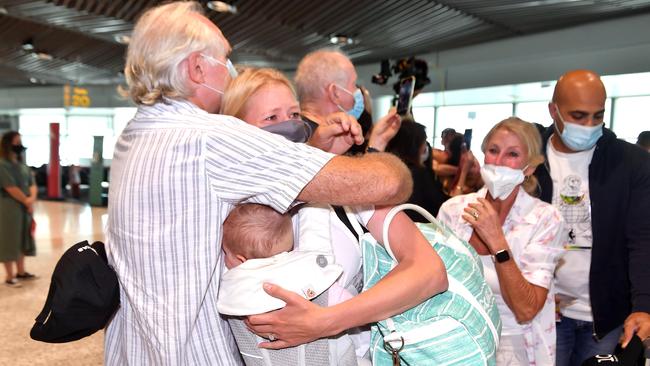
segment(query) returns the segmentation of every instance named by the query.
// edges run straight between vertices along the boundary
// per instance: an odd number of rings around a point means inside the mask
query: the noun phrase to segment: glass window
[[[416,122],[425,126],[426,133],[427,137],[427,141],[431,143],[434,140],[433,131],[435,120],[435,107],[413,107],[412,109],[413,117]]]
[[[465,129],[472,129],[472,140],[470,149],[481,164],[483,161],[483,154],[480,148],[482,141],[492,127],[498,122],[511,116],[512,112],[512,104],[508,103],[500,104],[474,105],[439,107],[437,118],[437,131],[441,131],[447,128],[453,128],[459,133],[464,133]],[[437,146],[441,146],[439,137],[435,142]]]
[[[641,96],[637,97],[626,97],[616,98],[615,107],[613,118],[613,132],[616,133],[617,137],[625,140],[631,143],[636,143],[639,133],[645,130],[650,130],[650,122],[647,117],[650,113],[650,96]]]
[[[515,115],[520,118],[526,121],[540,124],[546,127],[550,126],[553,123],[548,110],[548,101],[543,101],[541,102],[535,102],[517,103],[515,107]],[[608,97],[605,104],[605,114],[604,119],[608,127],[610,126],[611,116],[611,105],[612,101]]]
[[[50,149],[49,133],[50,127],[50,123],[60,123],[60,133],[62,133],[65,126],[65,110],[61,108],[45,109],[25,109],[19,110],[19,132],[21,136],[22,143],[28,148],[25,155],[27,165],[37,167],[49,163]]]
[[[537,102],[517,103],[515,107],[515,115],[523,120],[534,123],[538,123],[544,126],[549,126],[551,123],[551,118],[549,114],[548,105],[548,101],[543,101],[541,102]]]
[[[134,116],[138,108],[132,107],[126,108],[114,108],[113,126],[113,130],[116,137],[120,135],[122,131],[127,124]]]
[[[88,165],[93,155],[94,136],[113,136],[112,123],[112,116],[102,115],[68,115],[66,134],[61,143],[61,165],[77,164],[82,165]],[[112,158],[112,146],[109,152],[105,148],[102,154],[104,158]]]

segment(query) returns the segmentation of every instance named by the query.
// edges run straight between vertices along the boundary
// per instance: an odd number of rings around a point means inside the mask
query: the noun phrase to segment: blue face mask
[[[569,148],[574,151],[582,151],[590,149],[594,146],[602,135],[602,123],[596,126],[582,126],[572,122],[567,123],[563,118],[559,111],[557,104],[555,106],[558,117],[565,127],[562,133],[560,133],[556,123],[554,123],[556,132],[560,137],[563,143]]]
[[[351,115],[356,119],[360,119],[359,118],[365,109],[363,94],[359,88],[356,88],[355,92],[353,93],[342,87],[338,85],[337,86],[341,89],[347,93],[353,96],[354,100],[354,104],[352,109],[346,111],[339,105],[336,106],[341,110]]]

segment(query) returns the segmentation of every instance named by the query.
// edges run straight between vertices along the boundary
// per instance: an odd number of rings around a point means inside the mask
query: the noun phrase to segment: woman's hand
[[[329,329],[331,317],[328,316],[328,308],[321,307],[305,299],[299,295],[275,285],[266,283],[263,288],[268,294],[285,302],[286,306],[281,309],[263,314],[249,316],[245,321],[249,329],[261,337],[269,339],[272,341],[260,343],[259,348],[279,349],[303,344],[317,339],[335,334]]]
[[[387,114],[375,123],[370,134],[368,146],[376,149],[380,151],[384,151],[389,142],[390,142],[400,129],[401,123],[401,116],[396,112],[396,108],[392,107]]]
[[[502,225],[500,217],[498,213],[490,203],[484,198],[479,197],[477,203],[469,203],[461,217],[466,220],[472,227],[476,233],[487,246],[491,253],[495,253],[501,250],[509,248],[502,229]]]

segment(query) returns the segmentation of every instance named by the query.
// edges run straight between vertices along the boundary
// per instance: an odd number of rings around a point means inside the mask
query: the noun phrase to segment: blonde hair
[[[281,240],[292,233],[292,223],[288,214],[280,214],[268,206],[257,204],[242,204],[236,206],[230,213],[223,224],[223,232],[222,245],[236,255],[241,255],[248,259],[265,258],[278,253],[273,253],[274,246]]]
[[[241,119],[246,112],[248,99],[261,88],[267,85],[276,84],[287,86],[295,97],[296,93],[290,81],[278,70],[270,68],[246,68],[233,80],[229,84],[224,93],[221,105],[221,114],[233,116]]]
[[[345,86],[351,77],[341,63],[344,62],[352,63],[347,56],[339,50],[335,49],[321,49],[308,54],[302,59],[298,65],[294,81],[295,81],[298,97],[301,104],[308,102],[312,102],[322,99],[328,85],[332,83]]]
[[[218,57],[225,57],[228,51],[224,37],[216,37],[214,30],[207,24],[198,20],[196,16],[202,16],[202,9],[198,2],[191,2],[176,2],[152,8],[145,12],[136,23],[127,52],[125,68],[125,75],[128,86],[128,92],[133,101],[137,104],[151,105],[161,101],[165,97],[175,99],[185,99],[192,95],[193,91],[188,84],[187,68],[179,66],[192,52],[205,52]]]
[[[542,143],[539,131],[533,124],[516,117],[511,117],[497,123],[488,133],[485,137],[481,146],[481,150],[485,153],[488,142],[496,132],[503,129],[513,133],[526,148],[528,157],[527,165],[534,170],[538,165],[542,164],[545,160],[541,150]],[[535,175],[529,175],[521,185],[527,193],[534,195],[537,193],[538,183]]]

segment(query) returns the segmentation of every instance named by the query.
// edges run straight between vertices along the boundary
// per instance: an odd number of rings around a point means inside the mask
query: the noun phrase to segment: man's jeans
[[[621,334],[622,330],[622,325],[608,333],[605,337],[596,341],[593,335],[593,322],[577,320],[561,316],[561,321],[556,323],[557,341],[556,366],[580,366],[584,360],[595,355],[602,354],[613,354]]]

